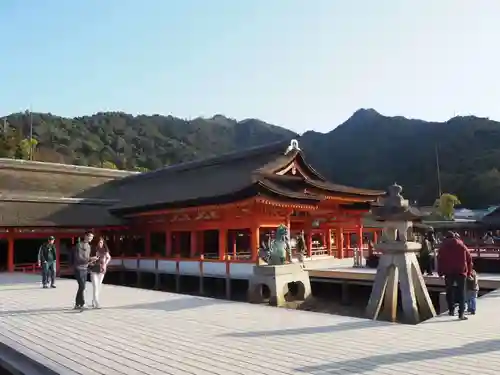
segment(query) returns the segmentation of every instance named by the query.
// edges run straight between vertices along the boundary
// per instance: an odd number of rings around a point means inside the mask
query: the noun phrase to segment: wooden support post
[[[349,257],[351,253],[351,233],[349,232],[347,232],[345,238],[345,246],[347,250],[347,256]]]
[[[348,282],[347,281],[343,281],[341,285],[341,302],[343,305],[347,305],[350,303],[349,286]]]
[[[168,230],[166,230],[165,234],[166,238],[165,243],[165,256],[167,257],[171,257],[172,253],[172,233]]]
[[[199,293],[200,295],[204,295],[204,254],[200,255],[199,268]]]
[[[158,268],[159,262],[159,260],[157,259],[155,259],[155,281],[154,290],[160,290],[160,273]]]
[[[14,240],[13,236],[9,236],[8,239],[7,259],[7,271],[10,272],[14,272],[14,266],[15,268],[14,259]]]
[[[227,250],[227,229],[225,228],[220,228],[219,230],[219,234],[218,238],[219,246],[218,252],[219,260],[224,260]]]
[[[331,229],[327,229],[326,232],[326,246],[328,255],[332,256],[332,248],[331,233]]]
[[[342,227],[338,227],[337,230],[337,256],[339,259],[343,259],[344,257],[344,242],[343,229]]]
[[[312,256],[312,231],[309,230],[309,231],[305,233],[306,239],[307,257],[311,258]]]
[[[230,269],[231,263],[227,260],[226,261],[225,283],[225,295],[226,299],[230,300],[231,298],[231,280]]]
[[[144,252],[144,256],[149,257],[151,254],[151,233],[150,231],[146,231],[146,232],[144,235],[144,241],[145,247]]]
[[[140,266],[141,261],[140,260],[141,255],[139,254],[137,254],[136,263],[136,286],[140,288],[142,287],[142,274]]]
[[[56,249],[56,276],[60,276],[60,257],[61,253],[60,248],[60,238],[57,236],[56,236],[54,244]]]
[[[363,245],[363,227],[362,223],[361,218],[359,218],[357,226],[358,246],[358,265],[361,266],[363,265],[364,252]]]
[[[254,226],[254,227],[250,229],[250,245],[251,257],[252,261],[257,262],[258,260],[258,252],[260,245],[260,230],[259,226]]]
[[[176,254],[175,259],[176,257],[176,264],[175,283],[175,287],[176,293],[179,293],[181,288],[180,281],[181,281],[180,278],[181,277],[180,272],[180,254]]]
[[[194,258],[197,253],[198,247],[197,240],[197,236],[198,232],[196,231],[191,231],[190,234],[190,258]]]

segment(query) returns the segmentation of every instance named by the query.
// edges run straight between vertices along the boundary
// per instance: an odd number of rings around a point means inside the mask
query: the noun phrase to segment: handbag
[[[96,273],[100,273],[101,269],[100,258],[97,259],[97,260],[89,265],[89,268],[90,272]]]

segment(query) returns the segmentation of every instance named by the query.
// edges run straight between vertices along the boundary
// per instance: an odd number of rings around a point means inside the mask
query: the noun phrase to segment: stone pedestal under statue
[[[421,218],[422,214],[416,209],[409,207],[408,201],[403,199],[400,193],[402,189],[399,185],[394,185],[389,188],[387,195],[378,206],[372,207],[372,214],[380,221],[384,222],[382,241],[375,246],[382,254],[380,258],[369,302],[367,308],[367,315],[374,320],[382,316],[392,321],[398,320],[407,323],[415,324],[437,315],[431,300],[418,262],[417,255],[421,248],[421,244],[408,239],[414,220]],[[401,299],[403,315],[399,320],[397,315],[398,289],[401,293]]]
[[[284,306],[286,302],[285,297],[289,291],[289,283],[294,283],[294,288],[296,291],[295,300],[304,300],[311,295],[311,286],[308,272],[304,270],[300,264],[296,263],[280,265],[253,266],[253,273],[250,277],[248,295],[249,302],[256,303],[260,303],[264,302],[263,288],[264,284],[268,288],[270,293],[269,304],[273,306]]]

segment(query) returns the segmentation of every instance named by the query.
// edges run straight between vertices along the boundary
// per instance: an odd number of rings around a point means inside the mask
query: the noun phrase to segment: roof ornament
[[[297,140],[296,139],[292,139],[290,143],[290,144],[285,152],[285,155],[289,153],[289,152],[294,150],[299,151],[300,151],[299,145]]]

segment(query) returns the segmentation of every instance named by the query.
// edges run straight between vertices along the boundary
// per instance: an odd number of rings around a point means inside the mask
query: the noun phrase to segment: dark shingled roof
[[[385,192],[353,188],[329,183],[305,161],[303,153],[295,149],[285,153],[291,141],[285,141],[203,160],[171,166],[151,172],[125,178],[118,182],[121,203],[113,207],[112,211],[118,214],[126,214],[148,209],[174,208],[210,204],[219,204],[257,195],[278,195],[286,199],[291,199],[310,203],[319,201],[322,197],[304,191],[313,188],[333,194],[349,197],[362,197],[369,201],[374,200]],[[280,176],[275,173],[295,161],[308,176],[304,179],[291,176]]]
[[[0,200],[0,225],[5,226],[19,227],[23,226],[28,227],[78,227],[89,228],[93,227],[118,225],[123,224],[120,219],[110,214],[108,210],[109,206],[98,205],[94,204],[76,203],[32,202],[6,201]]]
[[[374,201],[385,192],[353,188],[328,182],[305,161],[303,153],[298,149],[289,148],[290,140],[201,160],[180,164],[141,174],[131,172],[48,163],[32,162],[0,158],[0,226],[43,226],[86,227],[119,225],[124,223],[118,216],[152,209],[189,207],[199,205],[228,203],[254,196],[274,197],[284,201],[312,204],[318,203],[326,195],[361,198],[364,202]],[[276,175],[293,162],[304,172],[305,177],[297,175]]]
[[[114,180],[137,173],[122,171],[60,164],[8,159],[0,159],[0,226],[53,226],[74,227],[78,226],[89,227],[104,225],[116,225],[122,222],[109,213],[109,208],[118,202],[112,188]]]

